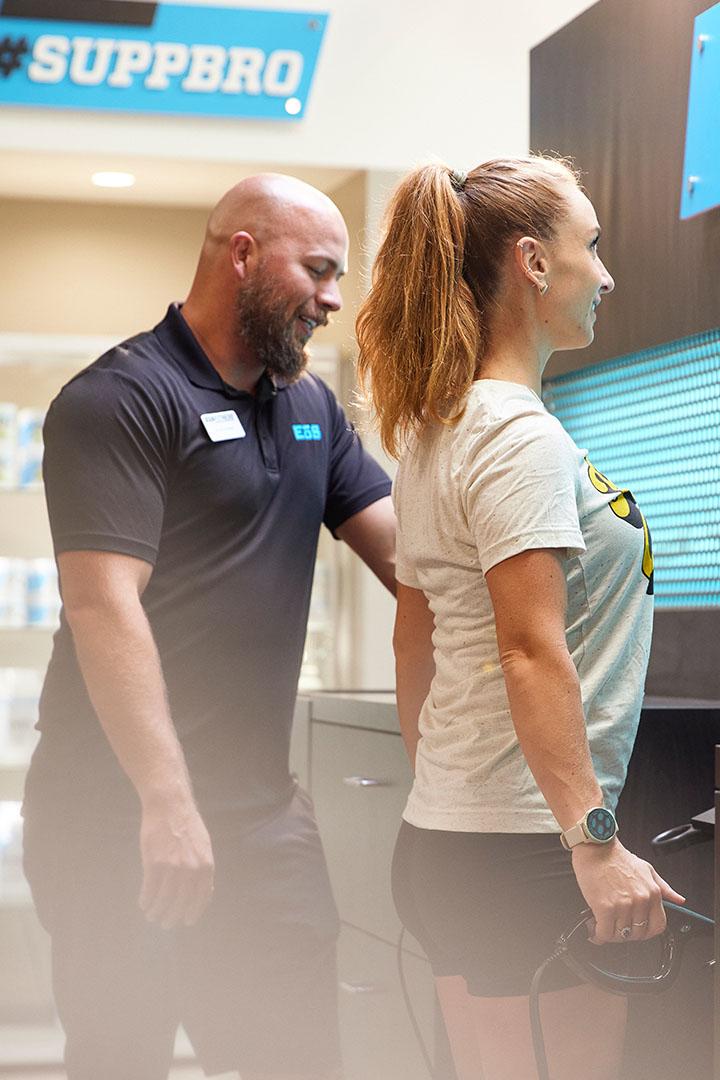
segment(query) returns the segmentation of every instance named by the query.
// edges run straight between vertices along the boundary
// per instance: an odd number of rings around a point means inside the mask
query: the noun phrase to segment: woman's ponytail
[[[388,455],[398,457],[409,435],[429,422],[453,423],[462,414],[464,398],[476,374],[481,335],[480,318],[476,303],[463,275],[467,229],[463,209],[465,178],[442,165],[427,165],[412,172],[400,184],[389,207],[386,232],[374,266],[371,291],[361,307],[357,321],[359,352],[358,371],[360,383],[379,420],[381,441]]]

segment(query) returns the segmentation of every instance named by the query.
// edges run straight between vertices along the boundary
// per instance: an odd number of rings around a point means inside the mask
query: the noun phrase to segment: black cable
[[[532,1039],[538,1074],[538,1080],[550,1080],[540,1014],[540,984],[545,971],[550,965],[563,956],[566,951],[565,945],[558,945],[554,951],[541,965],[534,974],[530,989],[529,1000],[530,1019]]]
[[[683,948],[692,937],[714,933],[715,925],[712,919],[666,901],[663,904],[668,920],[668,925],[663,935],[663,949],[660,964],[654,974],[640,977],[629,976],[630,946],[628,942],[625,952],[625,974],[607,972],[587,959],[583,960],[573,953],[571,946],[574,937],[583,927],[591,913],[587,911],[581,912],[574,926],[564,932],[558,940],[552,953],[540,966],[533,976],[528,998],[532,1041],[539,1080],[550,1080],[540,1014],[540,985],[546,969],[560,958],[584,982],[598,986],[604,991],[624,995],[643,993],[655,994],[667,990],[677,974]],[[429,1076],[434,1079],[433,1066],[418,1025],[407,990],[402,961],[403,927],[397,943],[397,963],[404,1000]]]
[[[403,965],[403,952],[402,945],[406,929],[402,927],[398,940],[396,956],[399,978],[406,1008],[412,1026],[429,1076],[434,1080],[435,1073],[431,1058],[423,1039],[417,1019],[415,1015],[407,986]]]

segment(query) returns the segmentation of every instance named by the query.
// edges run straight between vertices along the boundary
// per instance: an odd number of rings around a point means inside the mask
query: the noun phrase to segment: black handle
[[[664,855],[679,851],[712,838],[712,834],[698,829],[691,822],[662,832],[652,839],[651,844],[654,851]]]
[[[651,994],[663,992],[674,982],[679,970],[682,950],[690,939],[700,936],[712,936],[714,929],[714,921],[689,909],[664,901],[667,925],[660,939],[661,953],[656,971],[650,975],[628,976],[606,970],[598,963],[591,961],[585,952],[581,955],[574,951],[574,947],[587,933],[585,924],[592,914],[589,910],[583,911],[573,927],[561,936],[557,945],[565,947],[561,959],[583,980],[599,986],[609,992],[619,994]],[[603,957],[600,947],[598,961]]]

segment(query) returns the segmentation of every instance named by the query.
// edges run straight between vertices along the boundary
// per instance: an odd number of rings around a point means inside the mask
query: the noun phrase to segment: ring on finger
[[[625,940],[629,939],[632,933],[632,926],[624,926],[626,927],[618,928],[617,933]]]
[[[638,928],[644,927],[648,925],[648,921],[647,919],[640,922],[633,922],[632,925],[634,927],[640,927]]]

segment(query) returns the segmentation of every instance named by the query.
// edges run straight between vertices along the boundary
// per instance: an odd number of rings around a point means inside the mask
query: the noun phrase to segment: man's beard
[[[304,346],[295,335],[295,315],[288,321],[286,310],[279,303],[274,289],[266,282],[257,281],[247,284],[238,291],[236,302],[236,325],[238,335],[244,346],[250,351],[257,362],[263,365],[269,374],[276,375],[288,382],[293,382],[299,377],[307,365],[309,357]]]

